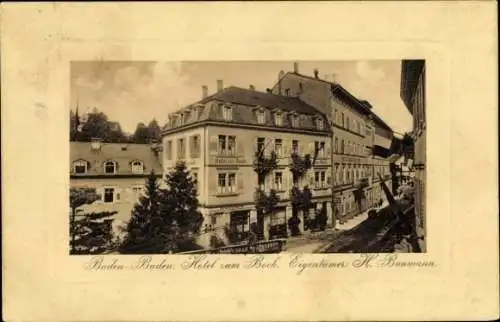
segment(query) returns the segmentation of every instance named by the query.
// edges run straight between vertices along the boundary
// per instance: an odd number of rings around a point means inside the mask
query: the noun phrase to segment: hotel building
[[[213,235],[227,243],[232,242],[227,240],[227,231],[246,237],[251,227],[257,227],[259,239],[267,239],[290,235],[288,221],[295,211],[291,201],[292,186],[301,189],[308,185],[312,193],[312,204],[308,213],[300,213],[300,231],[307,229],[306,223],[320,211],[327,212],[328,225],[332,225],[332,201],[331,186],[332,178],[330,129],[325,115],[299,98],[256,91],[251,85],[249,89],[234,87],[223,88],[222,81],[218,81],[217,93],[209,96],[207,87],[203,86],[201,100],[170,114],[168,122],[162,133],[164,171],[169,172],[177,161],[185,161],[193,177],[197,179],[200,209],[204,217],[204,228],[198,241],[201,246],[209,247]],[[256,209],[256,193],[258,188],[268,196],[273,189],[280,198],[275,211],[265,216]],[[316,155],[314,164],[299,178],[294,178],[291,171],[293,154],[303,157]],[[260,157],[270,160],[275,155],[276,165],[265,177],[259,178],[255,169],[255,161]]]

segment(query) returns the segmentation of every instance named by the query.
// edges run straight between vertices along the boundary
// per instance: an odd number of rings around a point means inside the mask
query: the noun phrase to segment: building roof
[[[212,100],[219,100],[221,101],[250,106],[258,106],[271,109],[278,108],[284,111],[288,111],[289,112],[294,111],[298,113],[311,115],[322,114],[320,111],[295,97],[286,96],[263,92],[231,86],[208,97],[198,103],[203,103]]]
[[[417,88],[420,76],[423,72],[425,67],[425,60],[403,60],[401,67],[401,79],[400,94],[401,98],[405,104],[410,113],[413,114],[412,99],[415,92]]]
[[[116,173],[117,176],[124,175],[138,175],[132,173],[131,164],[135,161],[139,161],[143,163],[144,169],[144,175],[148,174],[153,170],[156,174],[161,175],[162,171],[161,158],[161,154],[158,149],[155,155],[154,145],[144,144],[136,144],[106,143],[100,142],[100,150],[91,149],[92,142],[70,142],[70,164],[71,172],[73,172],[72,165],[74,161],[83,160],[87,161],[87,165],[88,169],[86,174],[71,174],[79,177],[104,175],[109,176],[114,176],[109,174],[104,174],[104,163],[107,161],[115,161],[117,166]]]
[[[299,116],[299,120],[297,129],[306,130],[312,130],[326,132],[328,131],[328,123],[325,115],[312,106],[295,97],[279,95],[231,86],[218,91],[218,92],[173,113],[176,116],[182,115],[182,122],[180,123],[176,120],[170,120],[164,128],[164,131],[167,131],[180,128],[197,122],[208,121],[229,122],[233,124],[246,124],[266,126],[275,126],[271,113],[278,110],[288,114],[294,113]],[[233,109],[232,119],[229,121],[224,121],[222,107],[229,104]],[[255,112],[256,107],[264,110],[266,120],[264,124],[258,124]],[[283,124],[279,128],[293,128],[292,123],[287,115],[283,115]],[[324,120],[322,129],[318,129],[315,125],[314,117],[322,118]]]
[[[372,115],[373,119],[377,125],[389,131],[393,131],[391,127],[386,123],[373,111],[373,107],[369,101],[365,100],[361,100],[357,98],[352,94],[345,88],[340,84],[336,82],[301,74],[296,72],[287,72],[282,78],[286,77],[288,75],[293,75],[310,80],[324,83],[330,86],[332,93],[336,94],[351,102],[351,105],[355,108],[360,112],[366,115]]]

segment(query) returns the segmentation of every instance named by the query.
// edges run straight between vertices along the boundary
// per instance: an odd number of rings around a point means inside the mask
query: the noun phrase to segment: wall
[[[267,130],[257,130],[234,127],[209,126],[206,131],[209,142],[205,157],[208,161],[206,175],[208,196],[206,206],[227,205],[253,203],[255,189],[257,185],[257,176],[253,168],[253,163],[257,146],[257,137],[265,138],[265,156],[274,150],[276,139],[282,139],[282,154],[278,161],[279,169],[275,170],[283,172],[283,188],[286,191],[281,194],[286,199],[292,184],[292,178],[288,166],[290,159],[292,140],[299,140],[299,152],[302,156],[307,153],[314,154],[314,141],[325,141],[325,155],[323,159],[317,161],[317,167],[329,172],[330,156],[330,137],[323,135],[313,135],[279,132]],[[217,194],[218,173],[231,172],[236,173],[237,189],[235,193],[223,196]],[[235,156],[219,157],[217,145],[219,135],[228,135],[236,137],[236,148]],[[315,178],[310,176],[303,183],[311,182]],[[269,175],[267,184],[272,183]],[[309,172],[313,175],[313,171]]]
[[[173,133],[168,134],[162,138],[163,150],[163,160],[164,174],[174,168],[177,161],[184,160],[190,171],[198,173],[198,198],[201,203],[205,202],[207,194],[206,186],[203,184],[205,157],[204,151],[208,145],[206,141],[206,132],[204,127],[199,127],[193,128]],[[190,142],[190,138],[195,135],[199,135],[199,153],[193,156],[192,152],[192,147]],[[178,140],[182,138],[185,140],[185,158],[183,159],[179,158]],[[168,157],[168,141],[172,141],[172,151],[170,160]]]
[[[325,82],[300,76],[292,73],[287,73],[281,80],[281,95],[285,95],[285,89],[290,88],[290,96],[298,97],[308,104],[315,107],[325,114],[330,119],[329,101],[331,89],[331,85]],[[275,94],[279,94],[279,84],[276,84],[272,92]],[[302,91],[300,85],[300,84],[302,84]]]
[[[86,178],[70,179],[70,187],[82,187],[95,188],[97,192],[103,199],[104,188],[109,187],[115,188],[115,201],[112,203],[104,203],[104,200],[97,201],[92,204],[79,207],[86,213],[108,211],[119,211],[114,217],[113,227],[116,233],[118,230],[119,226],[125,224],[129,221],[134,204],[138,201],[138,195],[133,192],[132,187],[139,187],[144,188],[146,183],[146,178],[142,177],[132,178],[107,178]],[[119,200],[116,199],[119,193]]]

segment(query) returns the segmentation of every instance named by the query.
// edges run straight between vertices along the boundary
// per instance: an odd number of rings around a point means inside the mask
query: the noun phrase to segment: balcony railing
[[[211,249],[193,251],[180,253],[179,254],[193,255],[200,254],[236,254],[249,253],[253,254],[260,253],[266,254],[267,253],[278,253],[282,251],[286,242],[286,239],[274,239],[268,241],[258,242],[254,244],[250,244],[246,243],[238,245],[234,245]]]
[[[365,188],[369,186],[369,182],[368,178],[363,178],[355,181],[354,186],[357,188]]]

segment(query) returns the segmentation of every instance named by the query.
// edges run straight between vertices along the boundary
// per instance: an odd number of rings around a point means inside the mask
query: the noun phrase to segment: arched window
[[[104,164],[104,168],[105,174],[115,174],[116,172],[116,163],[113,161],[106,161]]]
[[[85,174],[88,170],[88,162],[84,160],[78,160],[73,163],[73,172],[76,174]]]
[[[133,161],[131,165],[131,167],[132,173],[137,174],[142,174],[144,171],[144,167],[142,162],[140,161]]]

